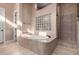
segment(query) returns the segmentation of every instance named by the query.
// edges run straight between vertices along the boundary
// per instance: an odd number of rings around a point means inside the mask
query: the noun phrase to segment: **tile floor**
[[[35,55],[37,54],[33,52],[20,46],[15,42],[10,42],[12,43],[4,44],[0,44],[0,55]]]
[[[79,55],[79,52],[77,51],[79,51],[78,48],[78,47],[75,41],[62,40],[61,39],[58,43],[58,45],[55,50],[52,54],[55,55]]]
[[[0,44],[0,55],[37,55],[37,54],[31,51],[20,46],[15,42],[11,42],[11,43],[4,44]],[[79,51],[77,48],[76,42],[69,43],[68,41],[64,40],[60,40],[55,50],[52,54],[53,55],[78,55],[79,54],[78,50]]]

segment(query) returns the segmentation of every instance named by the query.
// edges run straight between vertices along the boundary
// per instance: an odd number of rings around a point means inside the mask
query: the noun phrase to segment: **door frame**
[[[17,10],[14,10],[14,12],[13,12],[13,22],[15,24],[15,21],[16,21],[16,24],[17,24],[17,20],[15,20],[15,14],[18,13]],[[15,33],[15,28],[13,28],[13,39],[14,41],[17,40],[17,38],[15,38],[15,34],[18,35]],[[17,15],[18,16],[18,15]],[[17,18],[18,19],[18,18]]]
[[[5,38],[5,24],[6,20],[5,15],[5,8],[0,8],[0,9],[4,10],[4,17],[3,28],[3,39],[2,43],[5,43],[6,39]]]

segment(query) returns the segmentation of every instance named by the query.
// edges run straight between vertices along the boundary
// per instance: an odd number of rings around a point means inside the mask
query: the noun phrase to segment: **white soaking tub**
[[[25,33],[24,36],[20,37],[19,41],[19,45],[21,45],[21,46],[30,50],[38,54],[47,55],[47,54],[51,54],[55,48],[57,44],[57,39],[56,38],[54,39],[51,38],[53,37],[49,38],[45,36],[32,35],[28,35],[28,37]]]

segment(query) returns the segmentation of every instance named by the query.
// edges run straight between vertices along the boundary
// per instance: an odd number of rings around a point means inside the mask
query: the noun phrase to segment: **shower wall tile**
[[[61,16],[61,39],[65,39],[72,43],[73,39],[76,43],[76,21],[75,14],[71,13],[73,14],[69,14]]]

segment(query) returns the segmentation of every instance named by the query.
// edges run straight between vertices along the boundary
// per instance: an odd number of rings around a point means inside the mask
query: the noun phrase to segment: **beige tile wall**
[[[22,21],[21,19],[22,23],[22,31],[24,32],[28,32],[27,29],[31,30],[32,24],[32,4],[28,3],[25,4],[24,2],[22,5]]]
[[[51,4],[44,8],[37,11],[35,5],[33,7],[32,13],[33,11],[32,16],[33,14],[33,23],[32,21],[33,27],[34,27],[35,21],[35,17],[38,16],[48,14],[52,13],[51,14],[51,24],[52,28],[51,26],[52,30],[51,31],[47,31],[47,35],[49,35],[53,37],[52,39],[55,39],[56,37],[56,8],[57,4],[53,3],[54,4]],[[35,31],[36,33],[36,30]],[[33,28],[33,29],[34,29],[34,28]]]
[[[0,8],[5,8],[5,16],[6,20],[10,21],[12,24],[13,18],[13,16],[14,4],[10,3],[0,3]],[[6,22],[5,25],[5,36],[6,42],[8,40],[12,40],[13,38],[13,27]]]

